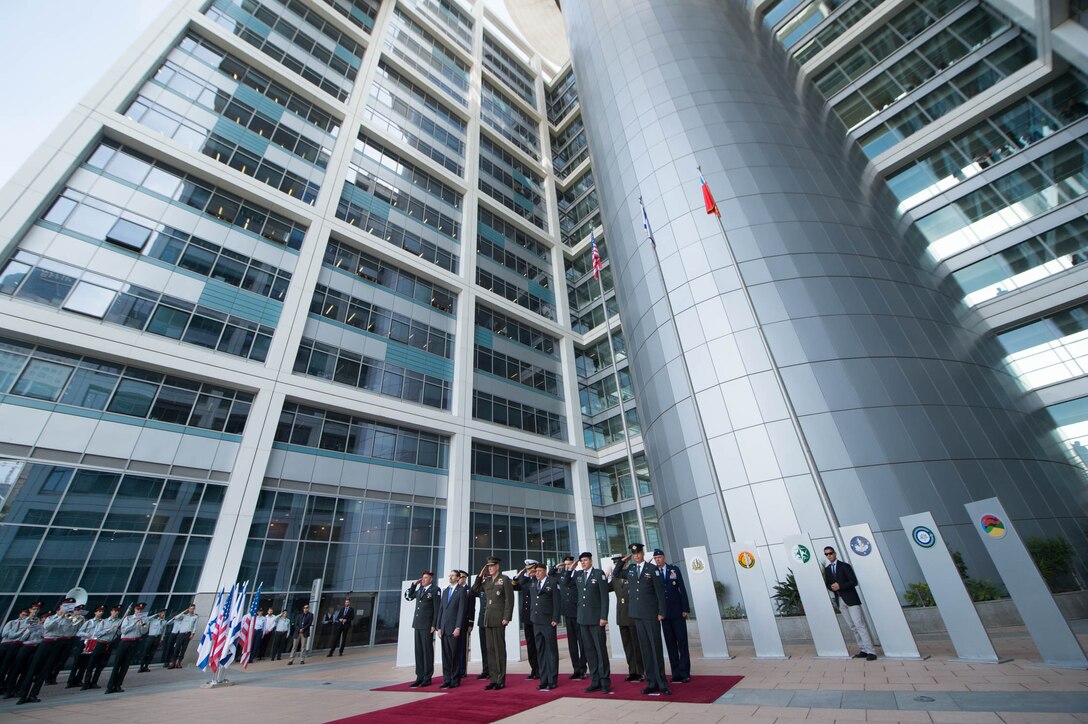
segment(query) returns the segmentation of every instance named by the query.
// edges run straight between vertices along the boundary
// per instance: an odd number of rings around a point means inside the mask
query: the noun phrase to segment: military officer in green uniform
[[[643,543],[636,543],[629,546],[633,559],[626,568],[629,596],[629,613],[635,623],[643,660],[646,684],[641,693],[651,695],[672,694],[664,677],[664,667],[661,622],[664,618],[666,604],[663,579],[660,571],[654,564],[646,561]]]
[[[611,587],[616,597],[616,622],[620,630],[622,644],[628,669],[628,674],[624,681],[631,682],[643,680],[644,670],[635,624],[629,613],[629,601],[628,582],[626,576],[626,565],[630,556],[625,557],[617,555],[613,557],[613,569],[611,575]]]
[[[483,625],[486,631],[487,662],[491,680],[484,690],[502,690],[505,686],[507,655],[506,651],[505,630],[512,618],[514,602],[514,592],[511,579],[500,572],[501,559],[490,556],[473,586],[473,593],[484,593],[485,607]]]
[[[410,688],[418,688],[431,685],[434,668],[434,633],[438,625],[439,588],[433,583],[433,572],[424,570],[421,576],[405,593],[405,599],[416,602],[412,626],[414,633],[416,678]]]

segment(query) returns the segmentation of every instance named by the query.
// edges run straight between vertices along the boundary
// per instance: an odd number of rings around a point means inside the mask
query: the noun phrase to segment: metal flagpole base
[[[233,682],[227,679],[224,679],[220,681],[209,681],[201,684],[200,688],[205,689],[212,689],[216,688],[234,686]]]

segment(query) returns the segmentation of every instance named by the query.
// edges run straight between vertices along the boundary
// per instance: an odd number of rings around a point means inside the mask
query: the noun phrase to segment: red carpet
[[[467,679],[455,690],[440,690],[441,678],[436,678],[431,686],[421,689],[409,689],[410,682],[379,688],[374,691],[411,692],[425,694],[439,694],[406,704],[336,720],[328,724],[377,724],[393,722],[483,724],[499,720],[564,697],[601,698],[616,700],[639,700],[661,702],[712,703],[741,680],[741,676],[694,676],[690,683],[672,685],[672,696],[649,696],[639,693],[646,684],[613,678],[613,695],[583,692],[589,681],[571,681],[566,674],[560,675],[558,689],[547,692],[536,691],[537,680],[525,680],[525,674],[512,674],[507,677],[507,687],[501,691],[483,691],[487,680]]]

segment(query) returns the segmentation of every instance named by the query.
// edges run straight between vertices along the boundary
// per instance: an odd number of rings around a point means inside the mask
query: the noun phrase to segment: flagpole
[[[749,313],[754,321],[758,336],[771,367],[776,383],[785,405],[793,428],[803,452],[807,465],[815,483],[820,501],[832,529],[832,536],[841,549],[843,545],[839,531],[839,523],[806,436],[799,422],[797,412],[771,348],[768,342],[756,308],[736,258],[716,204],[712,213],[716,216],[729,262],[734,266]],[[701,165],[696,165],[704,188],[709,189],[702,177]]]
[[[662,287],[663,296],[667,306],[668,314],[673,326],[680,352],[680,356],[685,372],[685,379],[690,397],[693,403],[701,439],[717,493],[716,498],[721,508],[727,538],[730,545],[734,540],[733,529],[725,501],[725,493],[721,486],[715,463],[703,421],[700,405],[695,392],[692,375],[686,356],[683,352],[683,346],[659,256],[646,213],[642,197],[639,195],[639,202],[643,212],[645,222]]]
[[[594,267],[594,275],[598,283],[604,316],[604,321],[612,364],[613,379],[616,386],[621,422],[625,440],[626,455],[632,482],[634,498],[636,505],[637,522],[642,540],[648,543],[647,534],[642,509],[642,499],[634,461],[629,428],[627,422],[621,383],[611,329],[610,316],[607,306],[603,284],[603,265],[599,271]]]

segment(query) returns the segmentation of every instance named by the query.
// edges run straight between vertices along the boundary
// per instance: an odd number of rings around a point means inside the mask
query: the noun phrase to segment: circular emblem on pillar
[[[912,532],[912,538],[917,545],[924,548],[932,548],[936,541],[936,537],[932,530],[924,526],[916,526]]]
[[[852,551],[859,556],[865,557],[871,554],[873,550],[872,544],[866,537],[858,535],[851,538],[849,544]]]
[[[1002,520],[998,517],[992,514],[988,514],[981,517],[980,522],[983,530],[991,537],[1000,539],[1006,535],[1006,530]]]
[[[812,554],[808,547],[802,544],[798,544],[793,547],[792,554],[796,560],[797,560],[802,564],[807,564],[811,560]]]
[[[743,551],[738,554],[737,560],[740,566],[745,569],[750,569],[754,567],[756,563],[756,558],[750,551]]]
[[[705,564],[700,558],[696,557],[691,560],[690,567],[692,571],[697,573],[702,572],[705,568]]]

